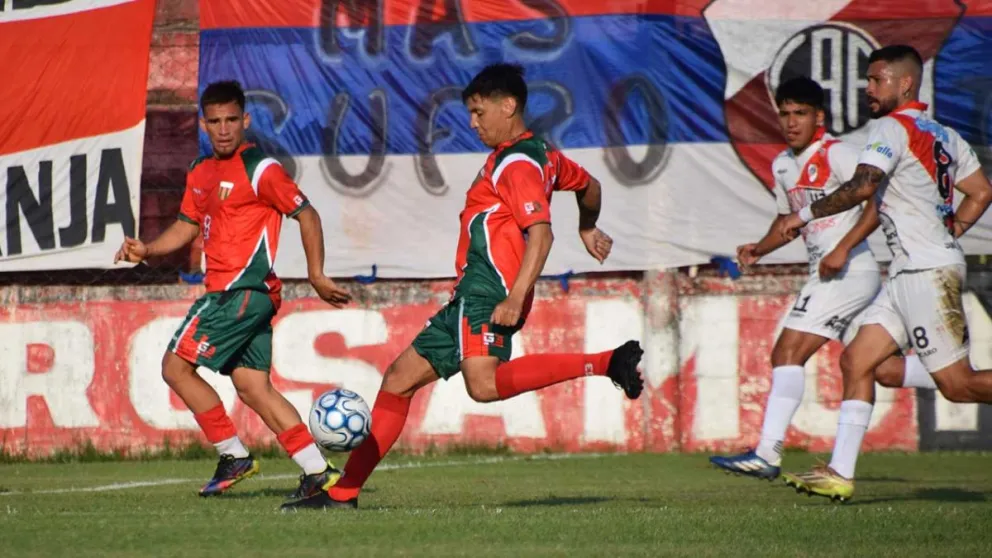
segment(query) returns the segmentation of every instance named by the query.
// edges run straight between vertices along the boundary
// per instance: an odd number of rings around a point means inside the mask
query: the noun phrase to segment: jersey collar
[[[503,149],[523,140],[533,137],[533,131],[527,130],[521,134],[517,136],[499,144],[496,149],[500,150]]]

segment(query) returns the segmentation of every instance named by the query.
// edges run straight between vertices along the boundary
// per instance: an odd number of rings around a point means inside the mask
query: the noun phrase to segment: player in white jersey
[[[992,200],[992,189],[974,153],[956,131],[933,120],[926,113],[927,106],[919,101],[922,67],[921,57],[911,46],[897,45],[875,50],[869,58],[867,96],[875,122],[858,162],[854,177],[835,192],[781,221],[778,232],[786,237],[813,220],[840,213],[874,197],[877,201],[883,229],[893,256],[889,271],[887,307],[898,315],[906,335],[945,398],[957,402],[992,402],[992,371],[974,371],[970,365],[968,333],[962,305],[962,289],[965,277],[965,258],[957,240],[982,216]],[[899,338],[884,328],[869,325],[861,328],[842,356],[841,365],[845,381],[841,423],[830,465],[799,475],[787,474],[784,479],[798,490],[839,499],[849,498],[853,493],[854,464],[871,414],[874,400],[872,370],[898,350]],[[954,189],[965,194],[955,214],[953,207]]]
[[[805,362],[829,340],[850,340],[859,324],[869,321],[894,330],[902,327],[894,315],[878,312],[861,315],[880,291],[880,269],[865,239],[879,224],[873,201],[865,211],[857,206],[837,215],[811,222],[802,232],[809,257],[809,277],[784,321],[772,354],[772,385],[766,405],[760,443],[755,449],[736,455],[710,457],[712,464],[725,471],[771,480],[779,476],[783,443],[788,427],[802,400],[805,387]],[[761,241],[738,247],[738,260],[746,269],[761,258],[791,241],[777,234],[775,224],[791,213],[834,191],[854,175],[859,149],[831,137],[824,128],[824,91],[814,80],[803,77],[783,82],[776,92],[780,127],[789,147],[776,157],[772,165],[779,216]],[[882,364],[879,377],[884,384],[902,386],[902,377],[924,379],[922,388],[934,386],[914,355],[905,361],[895,356]]]

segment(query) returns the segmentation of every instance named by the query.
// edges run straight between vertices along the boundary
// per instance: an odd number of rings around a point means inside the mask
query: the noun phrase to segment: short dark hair
[[[234,80],[226,80],[210,83],[206,88],[200,98],[200,107],[202,111],[208,105],[226,104],[232,102],[236,102],[242,111],[244,111],[246,102],[244,93],[240,83]]]
[[[527,86],[523,77],[524,73],[523,67],[517,64],[497,63],[486,67],[474,77],[467,87],[462,92],[463,103],[467,102],[469,98],[477,94],[485,98],[490,98],[494,96],[511,96],[517,101],[518,109],[522,111],[526,104],[528,94]]]
[[[779,85],[775,95],[776,106],[780,106],[785,102],[790,101],[799,104],[803,104],[811,106],[815,109],[820,110],[824,110],[824,91],[820,85],[814,80],[808,77],[797,77],[788,80]]]
[[[923,65],[922,57],[914,47],[907,45],[900,44],[886,46],[873,51],[869,57],[869,64],[880,61],[891,63],[893,62],[912,61],[918,67],[922,69]]]

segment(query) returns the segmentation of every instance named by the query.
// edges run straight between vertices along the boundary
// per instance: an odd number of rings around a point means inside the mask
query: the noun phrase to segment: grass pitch
[[[985,454],[871,454],[861,457],[854,500],[844,505],[798,495],[780,480],[771,483],[727,475],[710,468],[705,455],[458,456],[421,458],[395,457],[373,476],[357,511],[279,513],[278,506],[296,486],[297,468],[286,458],[262,459],[262,474],[213,499],[198,498],[196,489],[213,471],[215,460],[135,461],[83,463],[11,463],[0,465],[0,556],[282,556],[632,556],[992,556],[992,456]],[[788,454],[785,470],[805,469],[815,463],[815,455]]]

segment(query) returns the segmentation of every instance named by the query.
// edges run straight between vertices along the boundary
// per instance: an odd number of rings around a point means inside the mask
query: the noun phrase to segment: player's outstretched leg
[[[357,509],[360,490],[378,464],[389,451],[401,434],[405,424],[412,396],[421,388],[435,381],[438,377],[430,363],[410,347],[393,362],[385,373],[382,385],[373,405],[371,416],[371,429],[369,437],[349,455],[342,477],[329,490],[321,491],[315,495],[281,505],[283,510],[337,508]]]
[[[278,442],[292,459],[302,469],[299,485],[289,499],[300,499],[312,496],[329,488],[340,478],[341,472],[324,458],[315,443],[307,427],[302,421],[298,412],[272,385],[268,373],[262,370],[246,367],[237,367],[231,374],[231,378],[240,399],[250,408],[255,411],[270,430],[276,434]],[[263,362],[259,367],[268,367]]]
[[[643,391],[643,379],[637,368],[644,352],[637,341],[631,340],[613,350],[594,354],[540,354],[523,356],[500,364],[495,357],[473,357],[462,362],[462,369],[470,396],[476,401],[485,402],[508,399],[522,393],[538,390],[562,382],[586,376],[606,376],[631,399],[637,399]]]
[[[195,419],[209,441],[217,448],[220,458],[213,476],[199,491],[200,496],[209,496],[221,494],[237,483],[254,475],[259,471],[259,463],[249,452],[237,435],[234,424],[228,416],[215,390],[200,377],[193,365],[171,352],[166,352],[162,364],[162,377],[171,388],[179,396],[193,413]]]
[[[756,448],[736,455],[710,457],[710,463],[722,471],[772,481],[780,475],[783,444],[788,427],[801,402],[805,387],[805,376],[804,363],[829,339],[821,336],[785,327],[780,335],[772,352],[772,385],[766,405],[760,441]]]

